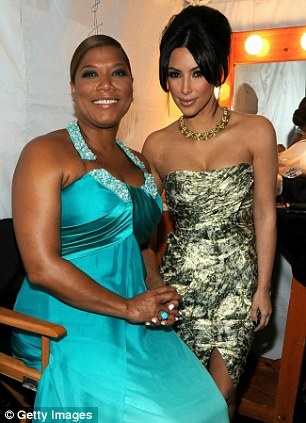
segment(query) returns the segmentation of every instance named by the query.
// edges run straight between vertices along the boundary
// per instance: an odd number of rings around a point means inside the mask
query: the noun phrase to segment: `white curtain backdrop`
[[[121,42],[131,60],[134,77],[135,100],[122,125],[119,136],[122,141],[136,149],[140,150],[147,135],[153,131],[168,124],[178,116],[178,112],[160,88],[158,80],[158,44],[161,33],[169,18],[188,4],[183,0],[100,0],[96,14],[92,11],[95,0],[0,0],[0,73],[1,77],[0,92],[1,107],[0,120],[0,218],[11,217],[11,204],[10,195],[12,175],[22,148],[33,137],[63,127],[74,118],[69,85],[69,63],[74,50],[83,39],[96,32],[111,35]],[[303,25],[306,25],[306,13],[305,0],[213,0],[206,3],[219,10],[227,16],[234,31]],[[279,355],[280,348],[278,346],[273,356]],[[94,17],[99,26],[94,30]],[[279,105],[280,110],[286,106],[286,97],[283,105]]]

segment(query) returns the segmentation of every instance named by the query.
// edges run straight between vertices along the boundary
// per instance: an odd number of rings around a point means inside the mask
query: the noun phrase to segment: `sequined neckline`
[[[130,189],[135,188],[143,189],[154,198],[158,195],[158,193],[154,178],[151,174],[144,172],[144,176],[145,180],[143,185],[138,187],[133,187],[116,178],[103,168],[98,168],[89,172],[90,175],[102,185],[116,193],[120,198],[127,202],[131,201]],[[77,122],[71,122],[66,127],[75,148],[79,154],[82,160],[96,161],[97,157],[91,150],[86,143],[82,135]],[[117,144],[124,152],[134,164],[143,170],[145,169],[145,164],[126,146],[120,141],[116,139]]]
[[[90,149],[87,145],[82,135],[79,127],[77,123],[78,122],[70,122],[66,127],[67,130],[73,143],[75,148],[79,154],[82,160],[88,160],[93,161],[98,160],[96,156]]]
[[[70,122],[66,127],[72,141],[82,160],[86,160],[95,161],[97,160],[97,156],[93,153],[86,143],[78,125],[77,122]],[[132,161],[137,166],[142,169],[145,169],[145,164],[135,155],[134,155],[132,151],[120,141],[116,139],[117,144],[125,153]]]

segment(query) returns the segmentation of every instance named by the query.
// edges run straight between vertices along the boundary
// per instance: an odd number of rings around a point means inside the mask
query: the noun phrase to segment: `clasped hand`
[[[127,320],[133,323],[144,323],[150,326],[157,326],[161,324],[168,326],[173,325],[178,319],[180,315],[179,311],[177,309],[181,301],[181,296],[177,293],[176,289],[170,286],[165,286],[148,290],[132,298],[127,300],[128,315]],[[165,321],[158,318],[158,314],[161,310],[168,312],[168,317]]]

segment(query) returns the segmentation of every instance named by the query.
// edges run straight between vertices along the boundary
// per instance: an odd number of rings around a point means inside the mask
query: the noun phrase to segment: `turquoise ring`
[[[160,310],[157,315],[157,316],[160,321],[167,320],[169,316],[169,315],[166,311]]]

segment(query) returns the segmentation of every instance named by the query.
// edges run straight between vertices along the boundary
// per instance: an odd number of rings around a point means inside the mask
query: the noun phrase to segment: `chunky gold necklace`
[[[213,128],[206,132],[200,133],[202,132],[195,132],[188,129],[185,123],[183,116],[179,117],[178,124],[180,132],[187,138],[194,140],[207,140],[213,137],[217,134],[223,129],[227,126],[231,113],[226,107],[223,107],[223,114],[220,122]]]

